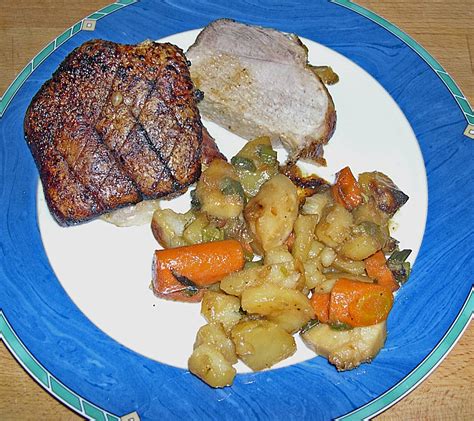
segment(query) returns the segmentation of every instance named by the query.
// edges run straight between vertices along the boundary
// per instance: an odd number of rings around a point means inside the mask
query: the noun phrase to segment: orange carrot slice
[[[155,294],[164,298],[177,299],[184,297],[183,301],[199,301],[199,296],[197,297],[199,290],[217,282],[227,275],[244,267],[244,252],[240,242],[233,240],[224,240],[155,251],[153,266],[153,278],[152,283]]]
[[[361,204],[363,200],[360,188],[356,180],[349,167],[345,167],[336,174],[336,183],[330,188],[335,201],[343,206],[350,211],[352,210]]]
[[[154,295],[168,300],[186,302],[197,302],[201,301],[205,290],[205,288],[199,288],[191,284],[185,285],[178,280],[171,270],[164,268],[158,268],[154,270],[154,275],[152,283]]]
[[[329,319],[329,313],[330,293],[324,293],[316,294],[318,293],[313,293],[310,299],[311,306],[312,306],[316,316],[318,320],[322,323],[328,323]]]
[[[386,319],[393,305],[393,295],[389,288],[380,285],[340,278],[336,282],[330,294],[329,313],[329,323],[343,323],[353,327],[358,327],[374,325]]]
[[[386,264],[386,260],[385,256],[382,251],[378,251],[378,252],[364,260],[365,266],[368,276],[376,280],[379,285],[387,286],[392,292],[398,290],[400,286],[397,282],[393,274]]]

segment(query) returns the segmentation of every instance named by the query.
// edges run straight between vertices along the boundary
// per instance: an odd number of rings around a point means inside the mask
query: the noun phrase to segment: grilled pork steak
[[[123,45],[101,40],[92,40],[74,50],[59,67],[50,80],[43,85],[30,104],[24,122],[25,136],[39,171],[49,209],[60,225],[69,225],[83,222],[116,208],[135,203],[145,199],[174,196],[182,192],[199,177],[201,165],[202,126],[193,87],[185,57],[182,51],[174,45],[146,41],[137,45]]]
[[[248,25],[225,19],[220,19],[209,24],[199,35],[186,54],[192,65],[190,69],[193,81],[197,88],[204,92],[204,98],[199,107],[205,117],[245,138],[250,139],[263,135],[269,135],[273,141],[280,141],[290,152],[290,162],[300,158],[315,161],[324,164],[322,145],[327,143],[335,128],[336,116],[333,102],[325,86],[308,65],[307,50],[297,36],[282,33],[272,29]]]

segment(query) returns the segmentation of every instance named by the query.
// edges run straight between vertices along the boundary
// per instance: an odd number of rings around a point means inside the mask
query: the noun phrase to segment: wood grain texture
[[[474,33],[472,24],[474,13],[471,0],[425,1],[414,2],[406,0],[386,0],[382,2],[374,0],[362,0],[358,2],[389,20],[410,35],[428,50],[452,76],[472,104],[474,91]],[[3,0],[0,9],[0,92],[4,92],[15,76],[32,57],[52,39],[83,17],[111,2],[110,0],[92,0],[85,2],[66,0],[59,1]],[[472,419],[474,415],[473,399],[474,329],[470,326],[454,349],[432,375],[413,392],[380,416],[380,420],[405,419],[411,420],[428,419]],[[30,378],[2,344],[0,348],[0,419],[5,420],[28,419],[52,419],[71,420],[80,418],[50,396]]]

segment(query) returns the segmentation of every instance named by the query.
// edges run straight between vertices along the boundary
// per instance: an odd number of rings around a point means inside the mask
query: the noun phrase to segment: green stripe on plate
[[[80,400],[77,395],[76,395],[52,377],[50,378],[51,384],[51,388],[54,394],[67,403],[71,406],[80,411],[82,410]]]
[[[95,420],[100,421],[106,421],[106,419],[104,415],[104,412],[95,406],[85,401],[83,401],[84,410],[86,414]]]
[[[331,2],[351,10],[373,21],[399,38],[403,41],[423,58],[433,69],[448,87],[448,88],[457,101],[463,112],[467,121],[472,124],[472,110],[468,102],[465,97],[452,79],[438,62],[419,44],[412,38],[406,34],[397,27],[388,21],[369,10],[352,2],[349,0],[330,0]]]
[[[457,96],[455,96],[455,97],[463,111],[465,111],[463,112],[472,116],[473,114],[473,112],[468,102],[465,98]]]
[[[125,5],[129,5],[134,3],[138,0],[118,0],[117,3]]]
[[[474,311],[474,289],[472,289],[455,321],[438,344],[428,356],[407,376],[396,385],[382,395],[360,408],[348,414],[337,419],[338,420],[350,420],[352,421],[370,418],[391,406],[408,393],[429,375],[445,357],[457,341],[472,318]]]
[[[401,39],[412,48],[427,62],[437,71],[444,71],[443,67],[420,45],[416,41],[393,24],[369,10],[362,7],[347,0],[331,0],[332,2],[350,9],[372,20],[395,35]]]
[[[107,421],[120,421],[120,419],[118,417],[108,414],[105,416],[107,417]]]
[[[12,352],[22,363],[31,374],[47,388],[49,387],[48,378],[48,374],[31,355],[17,337],[13,330],[4,317],[3,313],[0,313],[0,335],[8,345]]]
[[[470,124],[474,125],[474,116],[470,115],[467,115],[467,119],[469,123]]]
[[[0,116],[2,116],[8,105],[11,100],[17,91],[32,72],[32,63],[30,62],[21,72],[12,83],[5,93],[0,102]]]
[[[34,69],[48,56],[54,51],[55,45],[54,41],[52,41],[49,45],[44,48],[40,53],[34,57],[33,62],[33,69]]]
[[[93,13],[86,18],[94,20],[98,20],[105,16],[105,14],[96,12],[97,13]]]
[[[72,32],[71,28],[69,28],[58,37],[56,39],[56,47],[58,47],[61,45],[71,37],[71,32]]]
[[[72,35],[76,34],[78,32],[82,29],[82,21],[81,21],[77,23],[72,27]]]
[[[452,93],[457,96],[463,97],[462,93],[452,78],[447,73],[443,72],[438,72],[439,77],[442,79]]]
[[[121,4],[113,3],[115,4],[111,4],[99,10],[98,13],[110,14],[111,13],[125,6]]]

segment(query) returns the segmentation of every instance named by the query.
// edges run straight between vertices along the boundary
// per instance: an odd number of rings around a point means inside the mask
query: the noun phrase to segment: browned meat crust
[[[138,45],[123,45],[101,40],[92,40],[75,49],[61,64],[50,80],[45,83],[33,99],[26,113],[24,124],[26,140],[37,165],[49,208],[60,225],[70,225],[86,221],[116,208],[136,203],[144,199],[175,196],[199,178],[201,165],[202,126],[196,99],[185,56],[179,48],[170,44],[161,44],[147,41]]]
[[[215,139],[211,136],[205,126],[203,126],[202,135],[202,162],[204,165],[208,165],[213,161],[211,160],[218,158],[227,161],[227,158],[220,151],[216,143],[215,144]]]
[[[300,168],[294,163],[290,163],[280,167],[279,171],[290,179],[297,188],[298,196],[301,202],[307,197],[311,196],[315,194],[323,192],[329,189],[330,185],[327,181],[314,174],[310,175],[304,176],[303,175]]]

